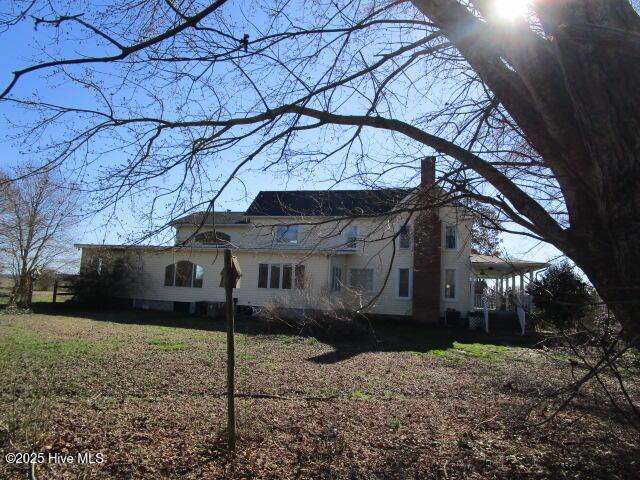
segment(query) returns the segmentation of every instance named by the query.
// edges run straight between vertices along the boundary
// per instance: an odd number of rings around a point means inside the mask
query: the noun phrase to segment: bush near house
[[[321,295],[317,298],[310,298],[306,292],[302,291],[285,300],[281,299],[269,301],[260,313],[259,317],[266,322],[281,328],[290,329],[301,335],[311,335],[319,338],[346,341],[364,340],[371,337],[372,333],[365,316],[358,313],[352,308],[343,302],[333,298],[328,293]]]
[[[592,295],[590,287],[580,276],[569,262],[565,261],[549,268],[540,279],[532,282],[527,291],[532,295],[539,321],[545,322],[562,329],[573,327],[577,321],[586,315],[591,305]]]
[[[39,291],[49,291],[53,290],[54,285],[56,277],[56,271],[52,269],[48,268],[43,268],[39,273],[34,283],[34,290]]]
[[[79,275],[71,280],[72,288],[75,293],[74,300],[84,304],[99,307],[110,307],[118,304],[119,299],[127,298],[130,287],[136,279],[135,270],[135,263],[130,255],[124,253],[120,254],[108,250],[104,250],[93,255],[85,261]]]

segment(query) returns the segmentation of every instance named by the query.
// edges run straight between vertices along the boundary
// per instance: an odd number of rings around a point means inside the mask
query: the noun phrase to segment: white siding
[[[461,217],[457,209],[450,207],[441,209],[440,216],[442,221],[441,242],[442,249],[441,286],[441,314],[442,316],[447,308],[451,308],[460,311],[464,317],[469,310],[470,303],[471,285],[470,281],[471,275],[471,266],[470,262],[471,246],[471,229],[472,221],[467,217]],[[456,299],[444,299],[445,271],[446,269],[456,269]],[[457,225],[457,242],[455,250],[446,249],[444,241],[445,229],[446,225]]]
[[[359,237],[364,239],[354,251],[346,254],[330,250],[343,248],[346,238],[339,233],[345,223],[332,222],[323,226],[317,223],[328,219],[313,218],[298,219],[294,218],[261,218],[248,225],[219,226],[217,230],[230,235],[232,245],[242,249],[275,248],[270,252],[255,252],[239,250],[235,252],[243,272],[241,287],[234,292],[240,305],[263,306],[274,299],[291,307],[326,308],[343,306],[359,308],[371,301],[371,296],[360,298],[344,287],[339,294],[329,293],[330,265],[342,266],[342,280],[348,286],[350,268],[374,268],[374,292],[381,292],[368,311],[380,314],[411,316],[412,298],[397,298],[398,268],[413,268],[413,248],[406,250],[399,248],[397,238],[395,252],[392,243],[392,237],[405,222],[406,216],[400,215],[394,218],[376,219],[357,219]],[[223,250],[182,249],[158,251],[138,249],[141,260],[141,279],[134,294],[137,299],[190,302],[203,301],[224,301],[224,290],[219,286],[223,257]],[[442,257],[440,291],[441,316],[448,307],[459,310],[464,317],[469,309],[470,293],[470,265],[469,256],[471,252],[470,218],[460,218],[454,208],[442,208],[439,214],[443,224],[441,233]],[[263,289],[258,287],[258,267],[260,263],[275,264],[304,264],[308,287],[307,291]],[[203,288],[174,287],[164,286],[165,266],[182,260],[188,260],[204,267]],[[274,245],[271,225],[285,222],[300,223],[300,244],[280,246]],[[444,299],[444,277],[446,269],[456,269],[456,299]],[[457,249],[452,250],[444,249],[444,228],[446,224],[458,225]],[[179,243],[193,233],[194,227],[180,227],[175,240]],[[318,248],[313,254],[294,250],[301,248]]]
[[[147,251],[142,254],[142,281],[135,293],[136,298],[151,300],[180,301],[185,302],[208,301],[224,301],[224,289],[220,286],[220,274],[223,264],[223,253],[221,249],[218,255],[213,252],[190,251],[186,250],[175,252],[157,252]],[[291,307],[302,307],[300,295],[292,290],[258,289],[258,264],[263,263],[282,263],[293,264],[300,263],[305,265],[305,274],[310,290],[316,297],[327,286],[328,272],[328,259],[322,255],[309,256],[274,253],[235,252],[242,270],[241,287],[233,292],[240,305],[249,305],[260,306],[275,298],[288,303],[297,303]],[[203,287],[199,288],[164,286],[165,267],[181,260],[187,260],[204,267]]]

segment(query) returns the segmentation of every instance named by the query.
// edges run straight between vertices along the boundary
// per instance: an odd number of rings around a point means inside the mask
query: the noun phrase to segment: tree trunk
[[[572,258],[586,274],[623,327],[627,338],[636,340],[640,332],[640,135],[640,18],[627,0],[584,0],[561,2],[533,2],[544,34],[536,34],[524,23],[507,24],[482,22],[461,2],[454,0],[413,0],[414,5],[443,29],[444,33],[518,124],[531,146],[540,154],[558,182],[567,211],[568,229],[559,234],[525,212],[541,236]],[[482,8],[485,2],[472,2]]]
[[[17,279],[9,303],[14,306],[17,306],[21,308],[27,308],[31,306],[33,289],[33,282],[29,274],[21,274]]]
[[[616,235],[608,225],[599,229],[587,232],[574,240],[571,250],[568,254],[585,273],[593,284],[600,296],[623,327],[626,338],[636,344],[640,344],[640,232],[636,231],[636,235]],[[629,209],[629,206],[620,205],[619,209]]]

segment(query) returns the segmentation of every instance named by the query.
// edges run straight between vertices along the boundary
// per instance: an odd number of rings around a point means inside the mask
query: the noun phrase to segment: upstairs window
[[[298,225],[278,225],[276,228],[276,241],[279,243],[298,244],[298,234],[299,230]]]
[[[399,237],[399,249],[411,249],[411,231],[409,225],[404,225],[400,228]]]
[[[372,292],[374,287],[373,283],[373,273],[374,273],[372,268],[351,268],[349,281],[350,288],[359,292]]]
[[[454,225],[446,225],[445,228],[445,249],[457,249],[457,227]]]
[[[358,227],[355,225],[348,225],[345,229],[345,237],[346,241],[345,244],[345,248],[356,248],[357,244],[358,234]]]
[[[165,274],[164,285],[169,286],[184,287],[203,288],[204,268],[201,266],[188,261],[180,261],[165,267]]]
[[[205,232],[202,232],[195,235],[195,241],[202,244],[207,245],[211,245],[226,244],[230,242],[230,236],[224,232],[214,231],[209,231]]]

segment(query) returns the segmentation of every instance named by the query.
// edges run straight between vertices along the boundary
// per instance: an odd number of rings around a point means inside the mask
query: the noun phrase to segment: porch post
[[[484,327],[485,333],[489,333],[489,321],[488,304],[488,300],[487,298],[483,296],[482,302],[483,306],[483,313]]]
[[[510,276],[511,280],[510,295],[510,301],[508,306],[509,310],[513,308],[515,289],[515,274],[512,273]]]
[[[520,274],[520,292],[523,293],[524,293],[524,274],[522,271]]]
[[[470,301],[468,310],[470,311],[474,310],[475,306],[475,273],[472,269],[471,271],[470,280]]]

